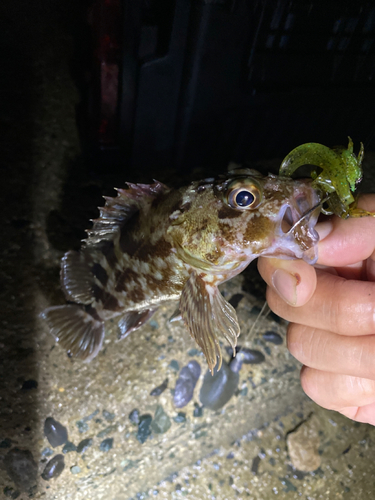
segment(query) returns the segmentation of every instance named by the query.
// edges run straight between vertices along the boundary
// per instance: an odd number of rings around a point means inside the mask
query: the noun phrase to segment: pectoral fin
[[[209,368],[212,374],[217,362],[217,358],[219,358],[219,370],[222,363],[222,355],[217,335],[221,333],[231,345],[235,354],[235,348],[240,331],[236,313],[234,308],[225,300],[216,286],[208,285],[194,270],[181,293],[180,306],[181,315],[191,335],[201,348],[206,358]]]

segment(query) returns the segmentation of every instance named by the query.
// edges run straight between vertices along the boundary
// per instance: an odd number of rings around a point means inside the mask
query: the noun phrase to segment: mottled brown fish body
[[[311,254],[318,240],[314,227],[318,213],[311,210],[319,201],[318,195],[308,182],[279,178],[275,176],[262,177],[258,172],[246,170],[230,172],[227,177],[196,182],[185,188],[172,190],[157,182],[151,185],[128,184],[128,189],[119,189],[116,198],[108,198],[79,252],[68,252],[62,260],[61,273],[62,287],[67,298],[72,304],[48,308],[43,314],[54,336],[71,354],[88,361],[97,355],[104,340],[104,320],[119,316],[120,337],[124,337],[147,321],[160,305],[178,300],[181,315],[191,335],[202,349],[211,370],[221,358],[218,336],[223,335],[234,348],[239,334],[239,327],[235,310],[221,295],[216,286],[241,272],[258,255],[274,255],[303,258],[309,261],[316,259],[316,252]],[[282,226],[287,221],[292,230],[289,234]]]

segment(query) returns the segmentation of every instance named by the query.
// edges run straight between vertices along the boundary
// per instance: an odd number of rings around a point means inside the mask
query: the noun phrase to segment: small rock
[[[150,396],[156,396],[154,397],[161,395],[166,389],[168,385],[168,378],[166,378],[161,385],[160,385],[155,388],[150,392]]]
[[[98,416],[99,410],[99,409],[95,410],[94,412],[87,416],[81,419],[83,421],[81,422],[86,422],[91,421],[97,414]]]
[[[134,424],[138,425],[140,421],[140,415],[139,410],[135,409],[134,410],[133,409],[129,415],[129,420]]]
[[[71,473],[73,474],[77,474],[81,472],[81,468],[78,466],[72,466],[70,469]]]
[[[69,441],[67,441],[62,450],[62,453],[65,454],[71,452],[77,451],[77,446],[73,443]]]
[[[266,331],[263,335],[263,339],[268,342],[270,342],[276,345],[280,345],[283,343],[283,339],[282,338],[278,333],[271,331]]]
[[[10,448],[12,444],[11,440],[7,438],[6,438],[0,442],[0,449],[3,449]]]
[[[4,466],[11,480],[22,490],[27,490],[36,484],[37,472],[37,465],[30,451],[17,448],[13,448],[4,456]]]
[[[321,457],[319,453],[320,440],[319,435],[319,420],[314,416],[303,423],[294,431],[290,432],[287,436],[287,442],[288,450],[293,466],[298,470],[306,472],[315,470],[321,465]]]
[[[62,454],[57,454],[59,455],[54,456],[46,465],[44,470],[41,476],[44,480],[48,481],[59,476],[65,468],[64,457]]]
[[[237,388],[239,380],[239,374],[232,371],[227,363],[223,362],[221,369],[217,372],[217,366],[215,367],[213,376],[208,370],[204,377],[200,393],[200,400],[203,405],[204,406],[212,410],[216,410],[222,408],[234,394]]]
[[[56,447],[62,445],[67,442],[68,436],[67,429],[60,423],[53,418],[49,417],[45,420],[44,427],[44,434],[52,447]]]
[[[261,459],[259,456],[255,456],[252,462],[251,471],[255,476],[258,472],[258,470]]]
[[[43,449],[41,453],[41,456],[44,457],[52,456],[54,453],[54,452],[51,448],[47,447]]]
[[[105,452],[107,452],[112,449],[114,439],[112,438],[107,438],[101,442],[99,447],[100,451]]]
[[[77,453],[82,454],[86,452],[88,448],[92,446],[93,442],[94,441],[90,438],[86,438],[79,443],[77,447]]]
[[[100,438],[104,437],[112,432],[116,431],[117,429],[117,425],[115,424],[110,426],[109,426],[104,429],[97,434],[97,437]]]
[[[177,423],[182,423],[186,421],[186,414],[182,412],[179,412],[175,417],[174,415],[173,420]]]
[[[180,370],[179,369],[179,365],[178,361],[174,360],[172,360],[169,365],[170,368],[176,371]]]
[[[109,421],[113,421],[115,417],[115,414],[113,413],[108,412],[107,410],[103,410],[102,413],[103,416],[105,420]]]
[[[24,390],[26,390],[37,389],[38,385],[38,383],[36,380],[30,379],[25,381],[24,381],[21,389]]]
[[[151,428],[150,428],[152,420],[152,416],[148,414],[145,414],[140,416],[139,420],[137,436],[136,436],[138,440],[141,444],[143,444],[151,434]]]
[[[242,348],[240,352],[242,353],[243,357],[243,363],[248,364],[259,364],[265,361],[265,357],[263,353],[257,350],[250,349],[246,348]]]
[[[235,294],[230,298],[228,302],[236,309],[237,308],[239,303],[242,299],[244,296],[244,295],[240,293],[236,293],[238,294]]]
[[[187,353],[188,355],[192,357],[195,356],[201,355],[202,351],[198,350],[200,349],[195,348],[191,348]]]
[[[165,412],[162,406],[158,405],[156,409],[154,418],[151,424],[151,429],[157,434],[162,434],[168,431],[171,426],[171,421],[169,417]]]
[[[192,399],[195,387],[200,375],[201,371],[200,365],[197,361],[193,360],[181,369],[178,380],[177,379],[175,388],[174,397],[174,404],[176,408],[181,408],[187,405],[190,401]]]
[[[17,499],[20,495],[21,494],[20,491],[14,490],[13,488],[6,486],[3,491],[6,497],[10,498],[13,500]]]
[[[79,432],[82,433],[87,432],[89,427],[88,428],[88,424],[82,420],[80,420],[76,422],[76,426],[77,426]]]
[[[203,406],[199,406],[196,402],[194,405],[193,417],[202,417],[203,415]]]

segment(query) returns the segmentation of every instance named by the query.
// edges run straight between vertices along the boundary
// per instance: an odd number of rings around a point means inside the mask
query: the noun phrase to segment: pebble
[[[162,406],[158,405],[155,412],[154,418],[152,421],[151,425],[151,429],[157,434],[162,434],[168,431],[171,426],[171,421],[169,417],[165,412]]]
[[[200,365],[197,361],[193,360],[186,365],[182,368],[180,372],[179,377],[176,382],[175,390],[174,395],[174,404],[176,408],[181,408],[187,405],[192,399],[195,387],[200,375],[201,371]]]
[[[90,438],[86,438],[79,443],[77,447],[77,453],[85,453],[89,447],[91,447],[93,443],[93,440]]]
[[[140,420],[140,415],[139,410],[135,409],[134,410],[133,409],[129,415],[129,420],[133,423],[137,425],[139,424]]]
[[[72,466],[70,469],[71,473],[73,474],[77,474],[81,472],[81,468],[78,466]]]
[[[201,355],[202,351],[196,348],[191,348],[187,353],[189,356],[194,357],[192,356],[197,356]]]
[[[26,390],[37,389],[38,385],[38,383],[36,380],[30,379],[25,381],[24,381],[21,389],[24,390]]]
[[[249,364],[259,364],[265,361],[265,355],[260,351],[252,349],[241,347],[243,346],[236,346],[236,355],[235,359],[241,354],[242,363]],[[226,349],[227,353],[232,356],[233,355],[233,351],[231,347],[227,346]]]
[[[108,410],[104,410],[103,409],[102,414],[105,420],[109,421],[113,421],[115,417],[115,414],[107,411]]]
[[[177,423],[182,423],[186,421],[186,414],[182,412],[178,412],[176,416],[173,417],[173,420]]]
[[[97,437],[100,438],[104,437],[112,432],[117,430],[117,424],[113,424],[113,425],[107,427],[101,431],[97,434]]]
[[[62,450],[62,453],[65,454],[71,452],[77,451],[77,446],[73,443],[69,441],[67,441]]]
[[[244,295],[240,293],[236,293],[238,294],[235,294],[230,298],[228,302],[236,309],[237,308],[239,303],[242,299],[244,296]]]
[[[223,407],[228,402],[235,392],[237,388],[239,380],[239,374],[232,371],[227,363],[223,362],[221,369],[217,372],[217,366],[215,367],[213,376],[209,370],[205,374],[199,397],[202,405],[212,410],[217,410]]]
[[[107,438],[101,442],[99,447],[100,451],[105,452],[107,452],[112,449],[114,439],[112,438]]]
[[[10,439],[8,438],[6,438],[0,442],[0,449],[3,449],[10,448],[12,444]]]
[[[266,331],[263,335],[263,339],[268,342],[270,342],[276,345],[280,345],[283,343],[283,339],[282,338],[278,333],[271,331]]]
[[[18,487],[23,490],[27,490],[36,484],[37,472],[38,468],[31,451],[17,448],[13,448],[4,456],[4,467],[10,478],[16,485]]]
[[[290,458],[293,465],[296,469],[305,472],[315,471],[321,464],[321,457],[319,453],[320,439],[319,435],[320,423],[317,417],[312,416],[310,419],[304,422],[294,431],[290,432],[287,436],[287,445]]]
[[[203,406],[199,406],[196,402],[194,405],[193,417],[202,417],[203,415]]]
[[[137,436],[136,436],[138,440],[141,444],[143,444],[151,434],[151,428],[150,428],[152,420],[152,416],[148,414],[145,414],[140,416],[139,420]]]
[[[15,500],[20,496],[21,492],[13,489],[13,488],[6,486],[3,491],[6,497],[10,498],[13,500]]]
[[[45,420],[44,427],[44,434],[50,444],[53,448],[65,444],[68,439],[68,435],[67,430],[62,424],[51,417],[49,417]]]
[[[258,474],[259,465],[261,460],[261,459],[258,455],[256,456],[255,456],[252,462],[251,471],[254,475]]]
[[[61,454],[57,454],[59,455],[54,456],[46,465],[44,470],[41,476],[44,480],[48,481],[61,475],[61,474],[65,467],[64,458],[65,457]]]
[[[77,421],[76,423],[78,430],[80,433],[84,433],[84,432],[88,431],[88,424],[80,420],[81,421]]]
[[[168,378],[166,378],[162,383],[162,384],[153,389],[150,393],[150,396],[156,396],[154,397],[161,395],[166,389],[168,385]]]
[[[171,360],[171,361],[169,365],[170,368],[176,371],[180,370],[179,369],[179,365],[178,361],[174,360]]]
[[[54,452],[51,448],[47,447],[45,447],[41,452],[41,456],[44,457],[52,456],[54,453]]]

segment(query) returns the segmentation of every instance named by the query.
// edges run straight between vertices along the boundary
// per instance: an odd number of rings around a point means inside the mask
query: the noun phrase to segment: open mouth
[[[320,200],[318,196],[313,193],[308,193],[308,195],[300,194],[293,198],[284,209],[280,223],[281,240],[279,240],[280,250],[283,254],[301,258],[310,263],[314,263],[317,259],[317,244],[319,240],[319,236],[315,229],[316,224],[321,210],[321,205],[326,200]]]

